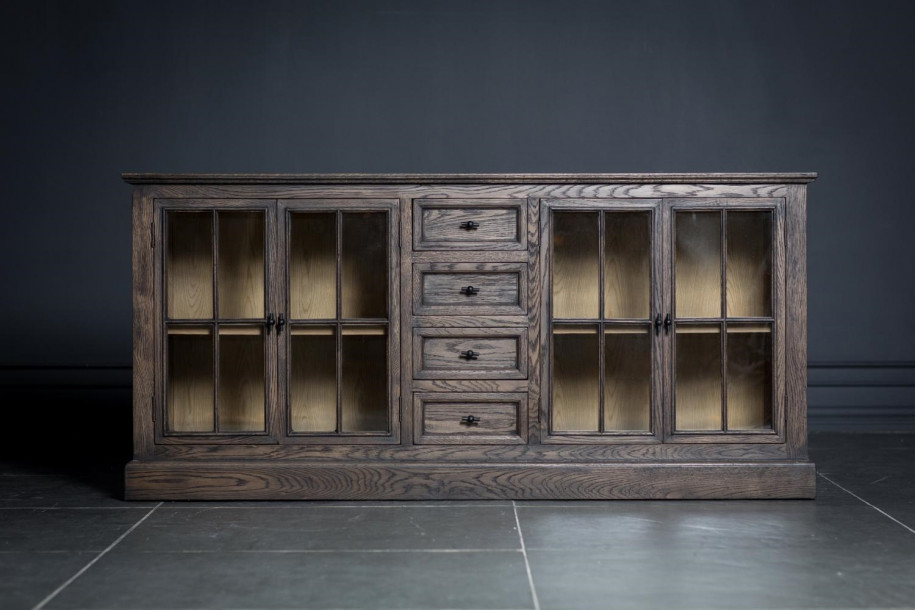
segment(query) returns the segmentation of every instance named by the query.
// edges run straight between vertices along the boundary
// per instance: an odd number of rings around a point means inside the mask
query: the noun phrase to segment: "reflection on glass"
[[[676,275],[676,297],[675,310],[678,318],[721,317],[721,212],[689,212],[677,211],[675,217],[676,247],[675,269]]]
[[[555,212],[553,216],[552,311],[554,318],[597,318],[599,314],[599,217],[597,212]]]
[[[650,263],[651,257],[650,212],[639,212],[605,213],[605,273],[604,280],[605,302],[605,317],[610,318],[638,318],[645,319],[649,318],[651,274]]]
[[[771,326],[767,324],[743,325],[728,324],[727,341],[727,413],[729,430],[741,430],[772,429],[772,369]]]
[[[263,332],[261,327],[221,326],[219,332],[219,366],[218,427],[220,432],[263,432],[265,428],[265,362]]]
[[[388,218],[386,212],[343,213],[342,242],[342,317],[347,318],[384,318],[387,314],[388,265],[386,252],[388,241]]]
[[[387,334],[384,326],[351,326],[342,328],[342,389],[341,394],[342,432],[384,432],[388,429],[387,414],[388,395],[387,388]]]
[[[213,317],[213,255],[212,212],[167,212],[167,258],[166,262],[167,302],[168,317],[172,319],[209,319]]]
[[[291,213],[290,239],[288,248],[289,256],[289,283],[290,315],[291,319],[334,319],[336,314],[336,214],[332,213]]]
[[[227,212],[219,211],[217,216],[219,239],[217,270],[218,268],[219,316],[223,319],[264,318],[265,268],[265,221],[263,212]]]
[[[294,432],[332,432],[336,431],[337,400],[336,377],[336,345],[335,328],[330,326],[294,326],[291,332],[289,396],[290,412],[290,429]]]
[[[604,430],[608,432],[619,431],[648,431],[650,427],[651,381],[651,336],[647,327],[618,326],[606,326],[605,331]]]
[[[213,338],[209,327],[193,327],[182,326],[169,328],[167,346],[167,429],[172,432],[214,432],[214,389]]]
[[[581,326],[556,324],[553,329],[552,422],[552,429],[556,432],[583,431],[596,432],[599,427],[599,348],[597,326]]]
[[[676,332],[676,365],[675,398],[676,421],[675,426],[677,430],[721,430],[722,387],[721,370],[721,335],[719,326],[704,325],[700,326],[686,325],[678,325]]]
[[[727,211],[727,312],[729,317],[771,316],[772,254],[772,213],[765,211]]]

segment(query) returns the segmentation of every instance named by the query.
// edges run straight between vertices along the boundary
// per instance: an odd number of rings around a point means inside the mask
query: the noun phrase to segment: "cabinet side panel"
[[[786,206],[786,361],[786,402],[787,436],[789,457],[807,459],[807,284],[806,231],[807,214],[806,209],[806,187],[802,185],[789,185]]]
[[[162,245],[156,238],[160,230],[154,223],[152,199],[144,187],[137,187],[133,194],[132,261],[133,305],[133,384],[134,454],[136,458],[153,454],[154,434],[153,418],[156,358],[155,349],[155,338],[158,325],[155,305],[157,293],[155,279],[154,255]]]

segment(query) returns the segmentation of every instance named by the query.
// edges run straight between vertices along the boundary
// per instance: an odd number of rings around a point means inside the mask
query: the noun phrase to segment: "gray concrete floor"
[[[810,449],[819,469],[817,501],[278,503],[126,503],[117,499],[120,464],[101,469],[51,469],[12,463],[0,463],[0,608],[324,608],[536,609],[615,608],[915,608],[915,435],[863,435],[813,434]]]

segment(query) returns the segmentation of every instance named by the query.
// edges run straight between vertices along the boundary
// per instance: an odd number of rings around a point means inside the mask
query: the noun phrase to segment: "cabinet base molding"
[[[540,500],[657,499],[810,499],[816,496],[815,466],[810,462],[701,463],[521,464],[466,463],[460,464],[420,463],[381,465],[374,463],[348,463],[276,462],[148,461],[134,460],[127,465],[125,487],[127,500]]]

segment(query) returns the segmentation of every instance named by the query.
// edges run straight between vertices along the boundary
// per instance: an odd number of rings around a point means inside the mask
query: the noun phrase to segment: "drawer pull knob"
[[[464,229],[468,231],[475,230],[479,228],[479,223],[472,221],[468,221],[460,223],[460,228]]]
[[[469,360],[477,360],[480,354],[472,350],[460,351],[460,357]]]
[[[461,418],[461,422],[470,425],[476,424],[480,422],[481,418],[473,415],[469,415]]]
[[[461,294],[466,294],[464,295],[470,296],[475,295],[479,293],[479,288],[472,286],[467,286],[460,289]]]

